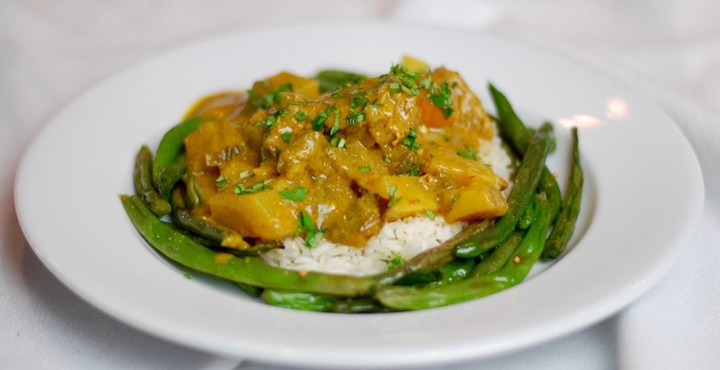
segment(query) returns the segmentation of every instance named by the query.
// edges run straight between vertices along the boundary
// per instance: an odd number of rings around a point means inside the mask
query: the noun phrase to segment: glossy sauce
[[[186,185],[197,198],[193,212],[205,216],[250,238],[272,241],[300,234],[310,246],[320,236],[339,244],[361,247],[388,222],[416,215],[443,216],[447,222],[470,221],[501,216],[507,211],[507,202],[500,191],[508,185],[476,156],[481,141],[493,138],[492,125],[479,100],[457,73],[444,68],[414,73],[395,65],[388,74],[362,80],[337,90],[319,94],[317,81],[284,72],[255,84],[250,92],[222,93],[203,98],[188,112],[188,116],[200,115],[204,118],[200,129],[185,139],[189,173]]]

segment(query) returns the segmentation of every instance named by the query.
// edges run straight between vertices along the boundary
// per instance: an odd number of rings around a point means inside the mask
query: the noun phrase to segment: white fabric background
[[[0,219],[0,368],[69,369],[278,369],[283,368],[252,361],[239,363],[168,343],[121,324],[78,298],[49,273],[27,244],[17,222],[12,197],[16,164],[29,141],[55,113],[93,84],[140,61],[182,44],[245,28],[329,21],[391,20],[446,26],[499,34],[558,49],[604,69],[631,84],[659,104],[675,120],[696,151],[705,176],[706,204],[698,234],[677,265],[658,286],[619,314],[579,332],[539,346],[487,360],[448,365],[445,369],[676,369],[680,368],[711,369],[720,367],[720,164],[720,11],[720,1],[702,0],[676,1],[669,0],[587,1],[556,0],[454,1],[221,1],[92,1],[8,0],[0,2]]]

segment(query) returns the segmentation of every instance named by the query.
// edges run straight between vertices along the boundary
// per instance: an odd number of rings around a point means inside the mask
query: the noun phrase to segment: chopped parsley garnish
[[[323,230],[316,228],[316,227],[313,221],[307,213],[302,210],[298,218],[298,224],[297,229],[295,233],[296,236],[303,236],[305,246],[310,248],[315,247],[319,244],[323,236],[324,232]]]
[[[435,220],[436,216],[432,211],[428,209],[424,209],[424,211],[427,216],[430,220]]]
[[[217,188],[221,188],[223,187],[230,182],[230,180],[221,175],[221,176],[217,178],[215,182]]]
[[[388,195],[390,198],[394,198],[395,194],[396,196],[397,186],[393,185],[392,185],[388,190]]]
[[[283,108],[279,108],[275,115],[281,118],[287,117],[291,112]]]
[[[419,176],[421,172],[421,167],[419,166],[414,166],[408,173],[408,175],[413,176]]]
[[[266,128],[266,129],[270,129],[276,122],[277,118],[275,114],[271,114],[265,119],[257,121],[254,125],[256,127],[262,126]]]
[[[234,193],[238,195],[254,193],[258,192],[263,190],[272,189],[272,187],[266,184],[265,181],[259,181],[249,187],[246,187],[242,184],[237,184]]]
[[[346,144],[346,143],[345,139],[339,136],[333,136],[331,139],[330,144],[335,147],[340,148],[344,148]]]
[[[443,82],[441,86],[435,86],[430,93],[430,99],[434,105],[442,110],[443,116],[447,119],[452,115],[453,111],[453,107],[452,92],[450,87],[447,82]]]
[[[457,154],[462,157],[474,160],[478,160],[478,156],[475,152],[470,146],[466,145],[465,144],[465,149],[463,150],[458,151]]]
[[[313,120],[312,125],[312,126],[315,131],[319,131],[323,129],[328,118],[331,110],[334,108],[332,107],[328,107],[327,109],[319,112],[317,117]]]
[[[419,96],[419,90],[415,88],[411,88],[401,84],[400,89],[410,95],[415,96]]]
[[[356,108],[364,109],[369,102],[369,98],[368,100],[363,90],[363,95],[357,95],[352,97],[349,104],[351,108],[355,109]]]
[[[281,133],[281,137],[286,143],[290,143],[290,142],[292,138],[292,133],[288,132],[284,132],[286,133]]]
[[[304,187],[297,186],[292,189],[287,188],[280,192],[280,196],[284,199],[298,202],[303,200],[307,197],[308,189]]]
[[[340,129],[339,120],[336,120],[333,126],[329,132],[329,135],[334,138],[337,133],[338,133]]]
[[[345,120],[347,125],[349,126],[353,126],[357,125],[365,120],[365,116],[364,113],[360,112],[353,111],[347,116]]]
[[[261,108],[267,109],[271,107],[273,103],[281,103],[281,93],[288,91],[292,91],[292,85],[288,83],[282,85],[274,92],[264,97],[262,101]]]
[[[402,198],[395,198],[395,197],[397,190],[397,186],[393,185],[388,190],[388,195],[390,199],[390,200],[387,205],[388,209],[398,203],[401,199]]]
[[[404,258],[400,254],[396,252],[392,252],[391,254],[391,258],[390,258],[386,260],[382,260],[385,262],[387,266],[387,270],[390,270],[404,263],[405,262]]]
[[[308,115],[306,113],[302,112],[297,112],[294,116],[294,118],[298,121],[303,121],[307,119],[308,117]]]
[[[368,166],[362,166],[358,168],[359,171],[364,173],[371,172],[371,168]]]
[[[420,93],[418,87],[417,80],[420,74],[418,73],[409,72],[405,66],[399,65],[391,65],[390,74],[381,76],[380,81],[384,81],[391,77],[392,79],[388,85],[389,90],[393,93],[397,93],[401,91],[413,96],[419,96]]]
[[[420,82],[418,85],[419,87],[424,89],[429,90],[431,89],[433,84],[432,77],[429,75],[421,81]]]
[[[420,145],[420,144],[416,142],[417,136],[417,132],[413,129],[408,135],[407,137],[402,140],[402,144],[407,147],[412,151],[421,146]]]

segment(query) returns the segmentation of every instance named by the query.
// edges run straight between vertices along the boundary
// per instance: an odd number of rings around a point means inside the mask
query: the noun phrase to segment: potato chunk
[[[238,195],[230,191],[224,191],[213,196],[209,201],[210,211],[213,219],[222,225],[232,229],[247,237],[255,237],[267,241],[281,239],[292,235],[297,227],[297,218],[291,207],[281,201],[279,194],[271,189],[249,194]]]
[[[435,195],[422,181],[421,177],[409,176],[387,176],[378,177],[371,190],[379,196],[388,200],[388,205],[385,217],[386,221],[390,222],[407,217],[422,213],[426,210],[434,212],[440,208]]]
[[[473,182],[469,187],[456,189],[444,193],[443,198],[443,206],[449,210],[445,214],[446,221],[450,223],[457,221],[473,220],[491,218],[502,216],[507,212],[508,206],[506,201],[500,190],[496,187],[486,182]]]

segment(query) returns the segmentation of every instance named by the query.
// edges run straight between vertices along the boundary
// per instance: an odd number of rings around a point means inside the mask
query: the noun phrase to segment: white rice
[[[439,214],[432,220],[423,214],[385,224],[379,233],[371,238],[365,247],[358,248],[335,244],[323,239],[318,246],[311,248],[305,246],[302,238],[296,237],[283,240],[284,248],[278,248],[262,254],[262,258],[272,265],[292,270],[313,271],[350,275],[368,275],[382,272],[387,269],[387,261],[400,256],[407,260],[428,249],[433,248],[457,234],[467,225],[463,222],[448,224]],[[510,183],[510,177],[512,173],[512,160],[501,146],[501,140],[496,134],[492,140],[481,142],[478,153],[482,161],[491,166],[496,174]],[[320,224],[323,213],[329,209],[318,209]]]

